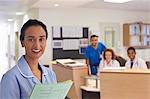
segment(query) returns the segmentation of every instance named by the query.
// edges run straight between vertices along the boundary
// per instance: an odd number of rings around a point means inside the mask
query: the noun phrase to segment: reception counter
[[[81,99],[82,95],[81,97],[81,93],[80,86],[84,85],[84,78],[82,78],[88,75],[88,70],[87,66],[77,67],[72,67],[64,66],[60,64],[52,64],[52,67],[55,73],[56,73],[57,81],[60,82],[68,80],[72,80],[74,83],[67,96],[68,97],[71,99]]]
[[[102,70],[104,71],[100,71],[100,85],[101,99],[150,99],[150,70]]]

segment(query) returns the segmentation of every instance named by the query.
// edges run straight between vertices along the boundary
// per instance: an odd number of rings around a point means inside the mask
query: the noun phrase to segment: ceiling
[[[30,8],[40,8],[38,7],[45,8],[55,8],[54,4],[58,4],[61,5],[56,8],[91,8],[104,9],[125,10],[143,11],[150,11],[150,0],[134,0],[130,2],[122,4],[118,4],[106,3],[102,1],[104,0],[0,0],[0,21],[5,21],[9,18],[14,18],[16,17],[15,13],[18,12],[24,12],[28,10]]]
[[[0,0],[0,22],[3,21],[1,22],[5,21],[4,22],[8,19],[11,18],[15,18],[16,16],[16,14],[14,13],[18,12],[23,11],[23,12],[30,8],[33,4],[37,2],[39,0]]]

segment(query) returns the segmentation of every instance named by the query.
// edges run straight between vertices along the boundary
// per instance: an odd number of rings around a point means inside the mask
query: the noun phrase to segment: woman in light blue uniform
[[[43,23],[37,20],[32,20],[30,19],[25,23],[21,29],[20,42],[21,40],[22,47],[25,47],[25,55],[24,55],[20,58],[15,66],[3,75],[2,80],[0,84],[0,99],[29,99],[30,96],[32,91],[35,84],[48,84],[57,83],[55,73],[49,68],[45,67],[39,63],[39,59],[42,55],[44,52],[46,46],[46,42],[48,35],[46,27]]]

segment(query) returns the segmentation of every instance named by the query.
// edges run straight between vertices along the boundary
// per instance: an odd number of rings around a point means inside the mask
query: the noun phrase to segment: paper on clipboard
[[[87,65],[83,63],[80,63],[80,62],[70,59],[57,59],[56,62],[63,65],[63,66],[76,67],[81,67]]]
[[[48,85],[43,84],[39,84],[35,85],[35,86],[32,93],[30,97],[30,99],[65,99],[66,96],[73,83],[70,79],[69,81],[61,82],[63,83],[53,84],[46,84]]]

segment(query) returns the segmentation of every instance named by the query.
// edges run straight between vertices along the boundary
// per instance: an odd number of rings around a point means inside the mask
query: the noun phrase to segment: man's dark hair
[[[96,35],[91,35],[90,39],[94,37],[99,37]]]
[[[127,50],[127,54],[129,51],[129,50],[133,50],[136,54],[135,48],[133,47],[129,47]]]
[[[40,21],[39,21],[35,19],[30,19],[22,26],[21,30],[20,39],[21,42],[24,40],[25,32],[29,27],[34,26],[40,26],[45,30],[46,34],[46,40],[48,38],[48,34],[47,29],[45,24]]]

